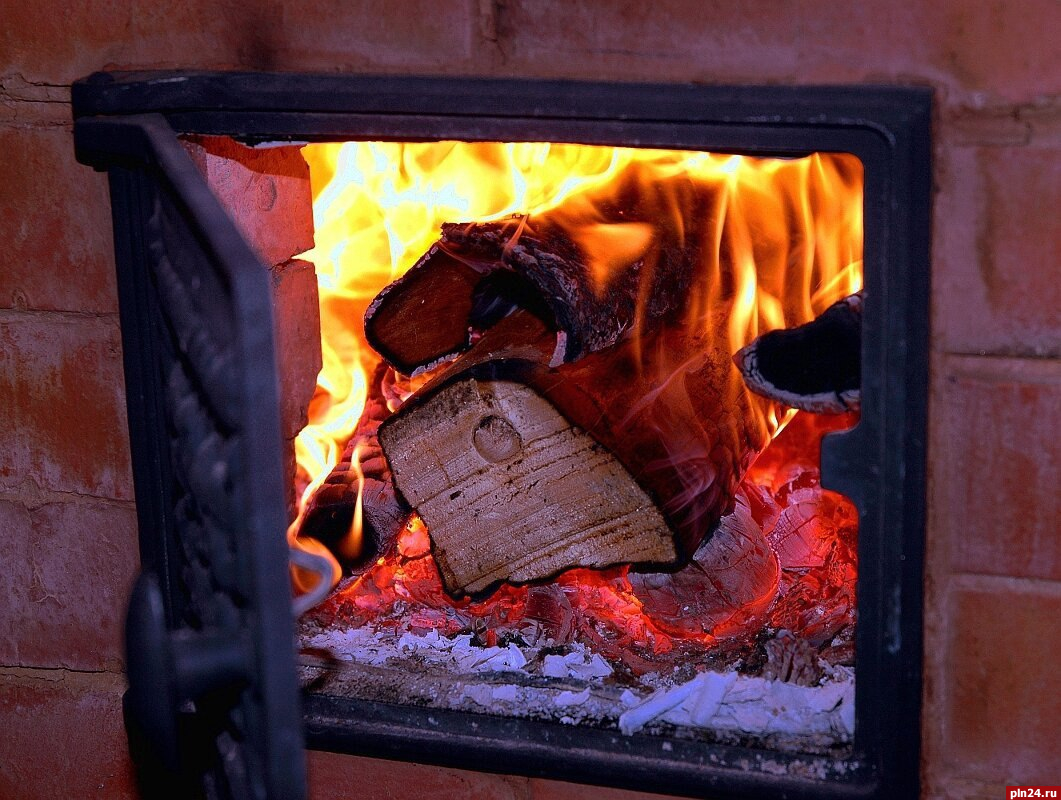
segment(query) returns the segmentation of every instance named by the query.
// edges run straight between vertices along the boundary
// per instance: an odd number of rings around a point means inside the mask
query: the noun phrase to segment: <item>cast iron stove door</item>
[[[286,540],[280,430],[268,274],[233,226],[162,116],[119,119],[82,119],[76,124],[79,158],[109,173],[113,207],[128,404],[143,569],[132,596],[127,620],[127,725],[145,796],[274,799],[304,796],[304,760]]]

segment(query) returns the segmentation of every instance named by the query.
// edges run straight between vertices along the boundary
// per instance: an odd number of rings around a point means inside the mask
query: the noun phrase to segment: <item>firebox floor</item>
[[[499,715],[615,730],[630,735],[638,733],[771,748],[777,750],[837,757],[847,750],[854,733],[854,670],[843,666],[829,667],[817,685],[805,686],[727,671],[652,673],[639,677],[636,684],[617,680],[609,663],[578,643],[557,647],[521,646],[511,642],[501,646],[480,646],[469,633],[448,638],[433,630],[420,634],[367,627],[303,632],[300,672],[304,688],[315,693],[364,700]]]

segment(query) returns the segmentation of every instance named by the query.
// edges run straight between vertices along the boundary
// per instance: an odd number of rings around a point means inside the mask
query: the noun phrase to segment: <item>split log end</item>
[[[601,568],[621,563],[674,565],[680,556],[671,530],[650,498],[614,456],[565,419],[550,403],[526,385],[504,380],[480,380],[470,376],[453,382],[387,421],[378,434],[400,492],[421,516],[431,533],[433,551],[446,591],[454,596],[481,594],[501,582],[522,583],[543,579],[573,567]]]

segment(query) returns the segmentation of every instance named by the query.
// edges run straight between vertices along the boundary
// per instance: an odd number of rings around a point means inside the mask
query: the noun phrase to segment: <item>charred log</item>
[[[860,404],[862,295],[856,294],[835,303],[814,320],[798,327],[772,331],[759,337],[735,355],[734,360],[749,388],[756,393],[795,408],[818,413],[841,413],[858,409]]]
[[[762,676],[768,680],[782,681],[802,686],[817,686],[825,673],[816,648],[805,640],[795,636],[792,632],[782,629],[770,640],[765,643],[765,649],[767,660]]]
[[[443,225],[441,239],[402,277],[382,292],[370,306],[365,317],[367,341],[397,370],[408,375],[467,350],[476,332],[480,332],[513,308],[528,309],[547,322],[558,335],[552,363],[569,362],[611,346],[632,329],[648,328],[683,311],[701,265],[699,258],[713,224],[717,191],[709,185],[663,180],[647,186],[637,168],[629,168],[605,199],[589,195],[544,213],[489,223]],[[583,211],[590,206],[594,224],[580,228],[592,231],[596,239],[577,242],[569,232],[572,206]],[[674,198],[681,197],[681,220],[674,222]]]

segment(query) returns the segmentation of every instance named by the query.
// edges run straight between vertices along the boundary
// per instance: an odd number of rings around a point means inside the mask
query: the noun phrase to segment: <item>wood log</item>
[[[611,454],[571,423],[531,388],[515,382],[468,377],[444,388],[428,402],[387,429],[396,449],[392,462],[398,485],[431,530],[433,552],[447,591],[454,595],[479,593],[502,581],[520,583],[551,575],[573,566],[602,567],[621,562],[672,563],[677,557],[667,525],[649,497]]]
[[[455,595],[482,593],[501,580],[520,582],[546,578],[567,567],[630,563],[653,568],[677,567],[687,561],[733,505],[736,488],[745,469],[769,441],[768,419],[779,414],[775,398],[749,392],[728,348],[728,320],[737,289],[732,269],[715,269],[720,215],[718,187],[683,180],[644,182],[633,167],[609,185],[606,197],[581,196],[543,214],[491,223],[443,225],[442,238],[413,268],[372,302],[365,319],[368,341],[398,370],[413,375],[459,355],[381,427],[379,436],[398,490],[425,520],[446,590]]]
[[[756,393],[791,407],[816,413],[841,413],[857,410],[860,405],[862,296],[856,293],[833,304],[814,320],[794,328],[771,331],[757,338],[736,353],[734,360],[749,388]]]
[[[481,274],[435,245],[407,274],[384,289],[370,304],[365,317],[366,338],[374,350],[386,361],[403,374],[410,374],[458,354],[469,346],[470,319],[475,289],[482,278]]]
[[[676,178],[648,180],[636,163],[599,194],[589,192],[541,214],[479,224],[444,223],[441,238],[406,274],[381,292],[366,311],[365,328],[369,344],[400,373],[414,374],[468,349],[475,336],[516,307],[530,310],[548,322],[558,334],[551,363],[569,362],[612,345],[635,328],[649,328],[686,310],[696,279],[703,276],[702,254],[717,221],[718,188]]]
[[[739,476],[768,439],[762,413],[756,413],[725,348],[708,334],[666,328],[638,341],[628,340],[557,368],[547,367],[554,342],[551,329],[530,314],[518,311],[488,331],[470,351],[415,394],[378,432],[399,491],[425,520],[446,590],[453,595],[482,593],[500,581],[521,582],[542,579],[575,566],[603,567],[621,562],[664,568],[683,564],[731,506]]]

